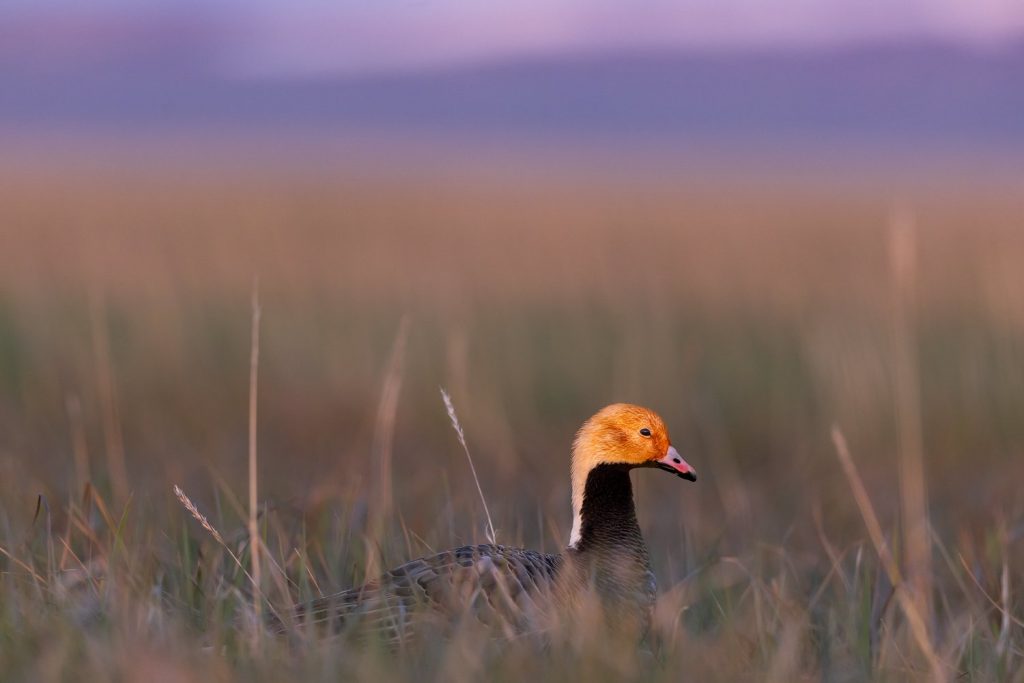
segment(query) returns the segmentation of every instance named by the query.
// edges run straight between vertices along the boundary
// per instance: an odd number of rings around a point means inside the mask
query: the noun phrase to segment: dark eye
[[[641,430],[640,428],[640,434],[645,437],[650,437],[651,433],[650,429],[646,428],[642,428]]]

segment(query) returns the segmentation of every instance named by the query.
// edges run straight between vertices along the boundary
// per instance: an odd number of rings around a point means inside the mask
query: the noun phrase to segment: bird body
[[[302,627],[315,624],[328,625],[333,632],[369,633],[395,643],[416,637],[425,622],[435,623],[443,629],[453,627],[466,618],[493,630],[496,635],[509,638],[545,633],[556,624],[583,620],[640,638],[648,631],[656,595],[656,581],[650,566],[648,551],[636,518],[629,472],[637,467],[657,467],[694,481],[696,473],[672,447],[663,420],[651,410],[634,405],[616,404],[606,407],[584,423],[574,441],[571,465],[573,525],[569,546],[561,555],[491,544],[467,546],[414,560],[383,573],[377,581],[296,607],[295,620]]]

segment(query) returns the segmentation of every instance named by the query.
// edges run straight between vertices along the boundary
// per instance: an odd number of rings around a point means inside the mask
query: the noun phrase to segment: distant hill
[[[175,55],[170,47],[161,44],[136,61],[125,55],[48,66],[30,65],[0,51],[0,127],[76,125],[139,129],[154,127],[237,127],[401,131],[412,134],[443,135],[523,136],[541,139],[698,141],[745,140],[780,144],[944,146],[968,149],[1024,148],[1024,40],[993,51],[933,43],[868,45],[844,48],[728,52],[632,51],[547,56],[432,71],[361,77],[265,80],[231,79],[203,67],[194,55]]]

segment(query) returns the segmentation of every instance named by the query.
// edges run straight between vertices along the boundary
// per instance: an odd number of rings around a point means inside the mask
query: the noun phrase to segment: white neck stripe
[[[581,540],[581,536],[582,516],[581,511],[574,511],[574,517],[573,524],[570,536],[569,548],[576,548]]]

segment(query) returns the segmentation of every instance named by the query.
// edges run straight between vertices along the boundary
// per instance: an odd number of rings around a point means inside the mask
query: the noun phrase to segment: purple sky
[[[801,46],[885,40],[938,39],[989,46],[1024,35],[1024,0],[687,0],[636,0],[632,2],[603,0],[522,0],[500,3],[472,0],[300,0],[207,0],[201,3],[164,0],[95,0],[87,5],[67,0],[8,0],[0,11],[0,23],[8,23],[7,48],[0,48],[0,58],[26,54],[34,61],[101,54],[126,40],[153,40],[154,27],[168,27],[163,42],[197,42],[215,69],[236,76],[292,76],[411,69],[555,51],[582,51],[613,47],[738,48],[772,46]]]

